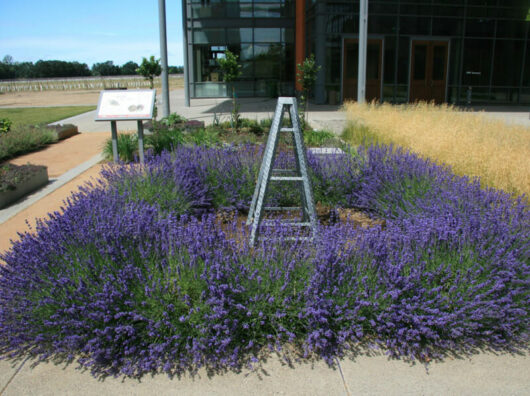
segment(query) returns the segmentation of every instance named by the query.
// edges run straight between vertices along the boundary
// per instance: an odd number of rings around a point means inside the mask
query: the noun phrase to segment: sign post
[[[142,121],[149,120],[153,118],[154,107],[156,92],[153,88],[152,90],[109,90],[101,91],[97,108],[95,121],[111,121],[111,127],[113,158],[114,162],[117,162],[119,158],[117,141],[118,137],[117,126],[117,121],[137,121],[137,125],[140,163],[144,164],[143,125]]]

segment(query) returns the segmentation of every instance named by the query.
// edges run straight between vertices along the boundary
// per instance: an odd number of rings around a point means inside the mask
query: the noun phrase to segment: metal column
[[[165,0],[159,0],[159,18],[160,40],[161,63],[162,69],[161,77],[162,83],[162,117],[168,117],[170,113],[169,93],[168,74],[167,44],[166,21],[166,13]]]
[[[359,103],[364,103],[366,95],[366,69],[367,47],[367,30],[368,8],[368,0],[361,0],[360,3],[359,26],[359,38],[358,71],[358,86],[357,99]]]
[[[189,85],[190,81],[189,72],[189,67],[190,63],[188,57],[188,44],[187,21],[187,0],[182,0],[182,10],[183,32],[183,52],[184,82],[185,104],[186,107],[190,107],[190,89]]]

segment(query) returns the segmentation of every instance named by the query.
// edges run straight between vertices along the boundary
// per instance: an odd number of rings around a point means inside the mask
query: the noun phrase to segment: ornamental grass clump
[[[221,225],[214,211],[228,207],[244,213],[251,198],[262,148],[221,148],[183,147],[146,160],[146,165],[108,165],[99,183],[84,187],[65,203],[64,211],[39,222],[34,234],[26,234],[0,257],[6,264],[0,267],[0,350],[5,357],[30,355],[76,360],[94,374],[138,376],[154,372],[177,374],[205,367],[212,369],[240,368],[259,360],[263,354],[273,351],[289,356],[320,357],[332,365],[334,358],[361,351],[364,345],[379,346],[392,356],[428,361],[455,352],[470,352],[483,347],[508,350],[528,347],[529,301],[530,213],[526,202],[499,191],[481,189],[479,181],[460,177],[411,153],[387,146],[360,148],[356,155],[307,156],[316,194],[334,206],[361,208],[386,220],[385,227],[356,228],[349,222],[320,227],[320,238],[314,242],[278,240],[292,232],[287,226],[264,227],[262,235],[272,238],[250,248],[247,228],[236,221]],[[293,159],[281,154],[275,166],[288,166]],[[280,189],[272,191],[272,200],[282,200]]]

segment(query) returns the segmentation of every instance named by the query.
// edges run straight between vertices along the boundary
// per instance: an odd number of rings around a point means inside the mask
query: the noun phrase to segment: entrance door
[[[379,100],[381,95],[382,71],[382,39],[369,39],[367,43],[366,85],[366,101]],[[358,62],[358,39],[345,39],[344,43],[343,66],[343,100],[351,99],[356,100],[357,96]]]
[[[442,103],[446,101],[447,62],[448,60],[448,43],[445,41],[434,41],[412,40],[410,88],[410,101],[433,101],[436,103]]]

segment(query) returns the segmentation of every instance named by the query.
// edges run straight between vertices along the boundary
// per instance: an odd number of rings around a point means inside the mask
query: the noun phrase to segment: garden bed
[[[293,231],[281,226],[265,228],[262,235],[272,238],[249,247],[247,226],[231,219],[219,220],[219,212],[234,211],[243,219],[250,203],[263,150],[252,146],[213,148],[180,146],[173,152],[147,158],[145,167],[120,164],[104,168],[100,182],[86,187],[69,199],[62,214],[55,214],[37,224],[36,234],[26,234],[0,257],[7,264],[0,268],[0,350],[6,356],[34,355],[75,360],[97,375],[118,374],[137,376],[153,372],[181,373],[205,366],[211,369],[239,368],[259,360],[265,353],[292,351],[300,357],[318,356],[330,363],[366,344],[384,349],[390,356],[428,361],[454,353],[471,353],[481,347],[509,350],[527,349],[530,299],[529,263],[530,213],[526,202],[499,191],[481,189],[478,182],[453,175],[450,171],[394,147],[362,147],[345,155],[307,156],[317,206],[337,211],[340,221],[322,221],[316,242],[284,240]],[[297,191],[278,185],[270,187],[270,203],[296,207]],[[339,213],[360,213],[373,222],[359,227]],[[293,165],[293,158],[281,152],[274,168]]]
[[[45,185],[48,183],[48,178],[47,167],[34,165],[20,165],[6,164],[0,166],[0,209],[5,207]]]

